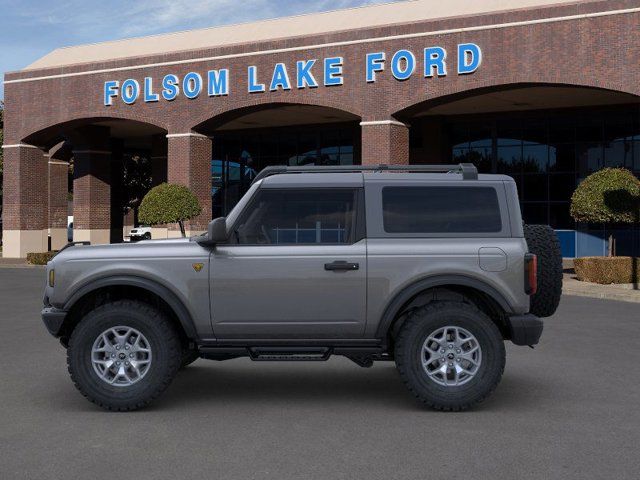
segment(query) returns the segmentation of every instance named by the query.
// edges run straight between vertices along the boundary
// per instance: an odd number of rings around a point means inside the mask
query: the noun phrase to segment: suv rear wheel
[[[433,302],[413,312],[403,325],[396,340],[395,357],[398,370],[409,390],[424,404],[438,410],[458,411],[467,409],[481,402],[495,390],[503,374],[505,363],[505,348],[502,336],[494,323],[482,312],[473,306],[462,302]]]
[[[71,335],[67,352],[68,369],[72,379],[81,393],[91,401],[108,410],[126,411],[133,410],[146,406],[166,389],[174,377],[182,362],[182,349],[179,338],[172,325],[164,314],[147,304],[135,301],[123,300],[101,305],[87,314],[76,327]]]

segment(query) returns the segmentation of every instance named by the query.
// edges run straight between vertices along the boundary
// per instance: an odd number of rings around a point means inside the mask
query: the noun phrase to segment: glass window
[[[604,162],[606,167],[632,167],[632,142],[628,141],[615,141],[604,145]]]
[[[541,203],[535,203],[523,202],[522,207],[522,214],[524,222],[530,224],[548,224],[548,204],[540,202]]]
[[[575,229],[575,223],[570,214],[570,204],[565,202],[563,203],[550,203],[550,224],[553,228],[560,229]]]
[[[383,218],[385,232],[392,233],[482,233],[500,232],[502,228],[498,199],[495,189],[488,187],[445,187],[434,186],[430,187],[383,187]]]
[[[263,189],[246,209],[235,228],[235,239],[239,244],[262,245],[323,244],[352,244],[355,237],[356,198],[358,192],[353,189],[297,189],[275,190]]]
[[[498,147],[498,152],[497,173],[507,173],[505,174],[520,173],[522,170],[522,146],[504,146],[502,147]]]
[[[524,181],[523,196],[524,201],[548,201],[547,190],[547,181],[548,175],[544,174],[528,174],[523,177]]]
[[[543,144],[537,145],[524,145],[523,150],[523,169],[525,173],[543,173],[547,171],[548,155],[548,146]]]

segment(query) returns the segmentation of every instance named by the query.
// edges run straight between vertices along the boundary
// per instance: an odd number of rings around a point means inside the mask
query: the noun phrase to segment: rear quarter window
[[[433,233],[443,234],[448,233],[496,233],[502,230],[501,214],[496,190],[492,187],[430,186],[418,187],[384,187],[382,190],[384,231],[388,233],[428,234]]]

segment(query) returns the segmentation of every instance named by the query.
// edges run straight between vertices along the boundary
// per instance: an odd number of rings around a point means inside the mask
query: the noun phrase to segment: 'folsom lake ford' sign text
[[[194,71],[188,73],[181,78],[174,74],[167,74],[161,79],[160,86],[156,87],[152,77],[145,77],[142,83],[132,77],[123,81],[109,80],[104,83],[104,106],[112,106],[115,98],[120,98],[124,104],[131,105],[139,101],[147,102],[172,101],[182,94],[188,99],[194,99],[204,94],[210,97],[225,96],[230,94],[230,74],[229,69],[208,70],[205,75]],[[343,85],[344,57],[337,56],[320,59],[297,60],[295,72],[289,72],[285,63],[276,63],[271,71],[265,72],[252,65],[247,68],[247,92],[259,94],[268,91],[315,88],[321,85],[327,87]],[[401,81],[407,80],[413,76],[418,68],[418,60],[412,51],[404,49],[396,52],[389,60],[384,52],[366,53],[366,71],[364,75],[367,83],[374,83],[388,66],[394,79]],[[428,77],[447,75],[447,50],[438,46],[424,48],[422,55],[421,76]],[[473,43],[464,43],[457,46],[457,75],[474,73],[480,66],[482,61],[482,53],[480,47]]]

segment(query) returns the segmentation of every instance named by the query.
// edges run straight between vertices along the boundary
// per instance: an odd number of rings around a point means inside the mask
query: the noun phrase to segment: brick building
[[[565,256],[601,253],[607,233],[595,226],[576,225],[569,215],[569,198],[578,181],[603,166],[624,166],[640,172],[640,1],[513,0],[449,1],[419,0],[59,49],[22,70],[5,75],[4,257],[18,257],[66,244],[67,163],[73,158],[73,193],[74,239],[101,243],[122,241],[122,209],[117,200],[122,177],[121,156],[134,150],[151,158],[153,183],[165,181],[189,185],[204,206],[204,213],[189,224],[191,232],[202,231],[213,216],[225,214],[235,203],[257,171],[268,165],[399,163],[403,164],[475,162],[481,171],[507,173],[518,181],[524,218],[528,223],[549,223],[560,232]],[[618,233],[620,253],[637,243],[637,233],[630,229]],[[154,237],[177,234],[172,229],[154,229]]]

